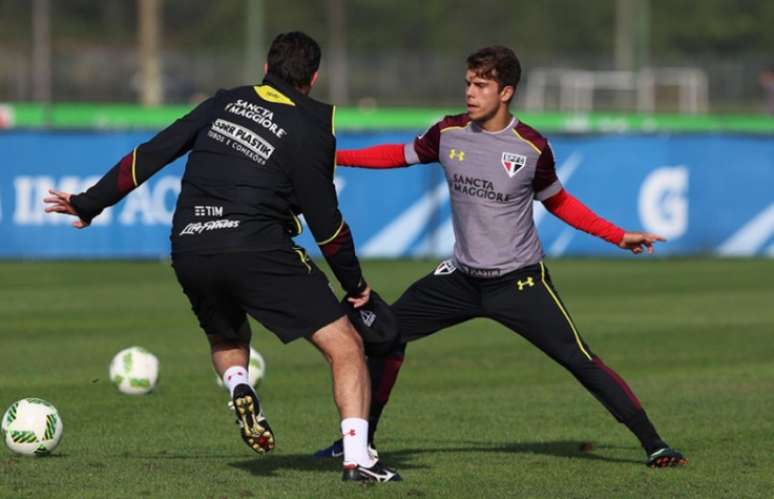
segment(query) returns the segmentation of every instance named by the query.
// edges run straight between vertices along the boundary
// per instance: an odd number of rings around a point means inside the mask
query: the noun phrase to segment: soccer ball
[[[57,447],[61,439],[63,431],[62,420],[56,408],[47,401],[37,398],[26,398],[15,402],[7,409],[0,423],[0,430],[9,449],[18,454],[40,456],[48,455]]]
[[[265,376],[266,366],[264,359],[260,353],[250,346],[250,356],[248,364],[248,379],[251,386],[257,389],[257,387]],[[216,381],[218,386],[225,387],[221,377],[216,375]]]
[[[110,363],[109,375],[112,382],[117,385],[118,389],[123,393],[131,395],[141,395],[152,391],[156,385],[159,373],[159,362],[156,356],[141,347],[134,346],[123,350],[116,354]]]

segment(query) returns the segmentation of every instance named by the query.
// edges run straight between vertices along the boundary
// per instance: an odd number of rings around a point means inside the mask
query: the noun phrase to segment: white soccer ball
[[[266,368],[265,360],[260,353],[250,346],[250,356],[248,366],[248,379],[250,384],[254,389],[258,386],[265,376]],[[225,387],[221,377],[216,375],[216,381],[218,386]]]
[[[39,398],[26,398],[15,402],[7,409],[0,424],[0,430],[7,446],[13,452],[24,455],[41,456],[50,454],[58,445],[61,439],[63,431],[62,420],[57,410],[51,403]]]
[[[109,370],[110,379],[122,393],[133,395],[140,395],[145,394],[153,390],[157,384],[159,372],[159,362],[156,356],[141,347],[134,346],[121,351],[112,358]]]

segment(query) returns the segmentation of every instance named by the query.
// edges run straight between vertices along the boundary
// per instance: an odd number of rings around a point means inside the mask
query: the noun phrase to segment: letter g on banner
[[[668,239],[675,239],[685,234],[688,224],[688,206],[687,193],[689,177],[687,167],[681,165],[658,168],[648,175],[642,185],[639,196],[639,209],[640,219],[646,231],[658,233]]]

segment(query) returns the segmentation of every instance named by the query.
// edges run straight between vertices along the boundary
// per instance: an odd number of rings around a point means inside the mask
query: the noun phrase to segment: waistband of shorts
[[[492,282],[498,282],[502,280],[508,280],[523,275],[531,275],[542,273],[541,265],[546,266],[541,262],[523,266],[516,269],[490,276],[484,275],[476,275],[476,271],[483,272],[497,272],[497,269],[472,269],[456,261],[454,263],[457,269],[462,272],[465,276],[474,281],[483,283]]]

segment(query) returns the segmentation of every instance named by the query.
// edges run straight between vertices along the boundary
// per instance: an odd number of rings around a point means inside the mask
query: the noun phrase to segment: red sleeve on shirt
[[[557,217],[575,228],[601,238],[609,242],[617,245],[622,241],[624,234],[624,230],[598,216],[582,203],[562,188],[556,195],[542,201],[547,210]]]
[[[357,150],[339,150],[336,154],[336,161],[338,165],[368,168],[394,168],[408,166],[405,157],[403,144],[384,144]]]

